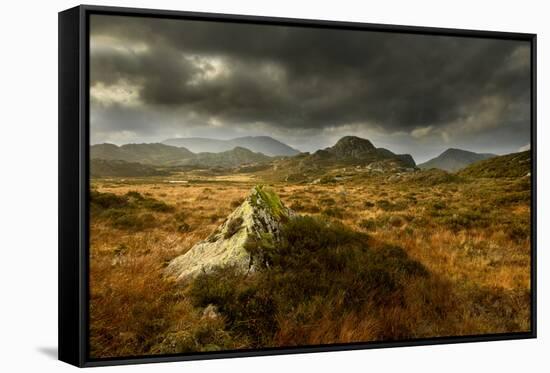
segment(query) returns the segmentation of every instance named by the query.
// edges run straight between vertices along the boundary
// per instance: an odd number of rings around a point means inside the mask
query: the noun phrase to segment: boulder
[[[247,245],[258,240],[269,240],[276,243],[280,238],[280,234],[283,223],[293,216],[293,212],[285,207],[275,192],[264,186],[255,186],[241,205],[234,210],[226,219],[207,239],[196,244],[186,253],[172,260],[166,268],[167,275],[175,277],[179,282],[195,277],[201,273],[210,271],[216,266],[233,266],[244,273],[256,271],[257,266],[253,258],[247,249]]]

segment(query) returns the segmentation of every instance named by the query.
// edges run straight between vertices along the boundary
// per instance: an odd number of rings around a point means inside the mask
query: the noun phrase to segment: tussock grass
[[[91,196],[90,316],[92,356],[112,357],[132,355],[384,340],[526,331],[530,322],[530,182],[528,178],[450,178],[445,174],[422,176],[423,171],[418,173],[419,179],[388,182],[384,176],[347,182],[311,185],[290,182],[271,185],[283,202],[305,216],[285,231],[285,243],[279,247],[268,241],[251,242],[251,252],[262,257],[265,267],[252,276],[241,276],[229,267],[198,278],[196,282],[182,287],[164,279],[162,271],[169,261],[184,253],[200,240],[206,239],[243,198],[257,181],[236,175],[233,181],[210,180],[185,184],[171,184],[154,181],[93,180]],[[126,227],[116,227],[116,219],[140,218],[152,215],[151,225],[139,229],[135,222]],[[204,316],[205,308],[216,304],[218,317]],[[168,208],[158,207],[155,201],[165,204]],[[155,200],[144,204],[143,199]]]
[[[148,229],[155,227],[160,223],[153,213],[154,212],[167,213],[175,211],[174,207],[154,198],[145,196],[136,191],[132,190],[121,196],[113,193],[103,193],[93,190],[90,196],[90,203],[92,219],[107,220],[113,228],[137,231]]]

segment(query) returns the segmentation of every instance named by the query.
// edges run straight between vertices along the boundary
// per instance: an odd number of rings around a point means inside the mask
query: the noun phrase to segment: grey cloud
[[[349,124],[381,129],[386,133],[407,133],[411,139],[436,138],[445,132],[457,140],[479,142],[479,138],[491,138],[490,133],[498,133],[503,144],[515,148],[524,145],[529,132],[529,55],[527,42],[488,39],[451,37],[274,26],[172,20],[134,17],[92,16],[91,39],[104,40],[102,47],[91,52],[91,84],[115,85],[125,81],[139,87],[139,108],[125,110],[156,112],[168,124],[165,134],[187,124],[180,120],[192,116],[196,125],[218,122],[217,128],[236,126],[241,130],[259,127],[292,139],[292,133],[311,134],[311,130],[347,128]],[[120,109],[103,107],[103,126],[117,126],[116,121],[127,123],[120,115]],[[200,79],[216,69],[207,62],[218,59],[226,71],[211,79]],[[120,47],[133,44],[146,45],[145,50],[137,52]],[[144,122],[133,131],[148,131]],[[465,126],[472,117],[480,122]],[[433,128],[422,136],[422,128]]]

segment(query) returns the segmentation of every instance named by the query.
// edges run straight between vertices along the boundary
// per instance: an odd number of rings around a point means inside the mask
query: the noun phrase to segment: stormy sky
[[[377,147],[385,147],[397,153],[411,153],[417,162],[425,161],[450,147],[503,154],[528,148],[530,139],[530,47],[528,42],[503,40],[276,26],[92,15],[90,30],[91,143],[129,143],[158,142],[171,137],[208,137],[222,139],[253,135],[269,135],[302,151],[312,151],[332,145],[343,135],[356,135],[370,139]]]

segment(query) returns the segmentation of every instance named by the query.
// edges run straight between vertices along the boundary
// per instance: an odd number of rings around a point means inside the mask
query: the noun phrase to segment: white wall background
[[[0,273],[0,372],[67,371],[73,368],[56,360],[57,338],[57,12],[78,4],[73,1],[7,1],[2,3],[0,42]],[[529,372],[548,371],[550,359],[548,292],[550,264],[545,245],[550,241],[549,219],[550,197],[545,192],[550,186],[550,141],[548,128],[549,112],[550,23],[544,1],[470,0],[451,1],[431,0],[324,1],[314,0],[302,1],[204,0],[172,1],[166,0],[146,1],[142,0],[90,1],[94,4],[257,15],[412,25],[525,32],[538,33],[538,143],[539,177],[538,230],[539,336],[537,340],[513,341],[298,355],[117,367],[109,371],[166,371],[207,372],[260,371],[264,372],[325,371],[353,372],[357,371],[458,372],[470,371]]]

